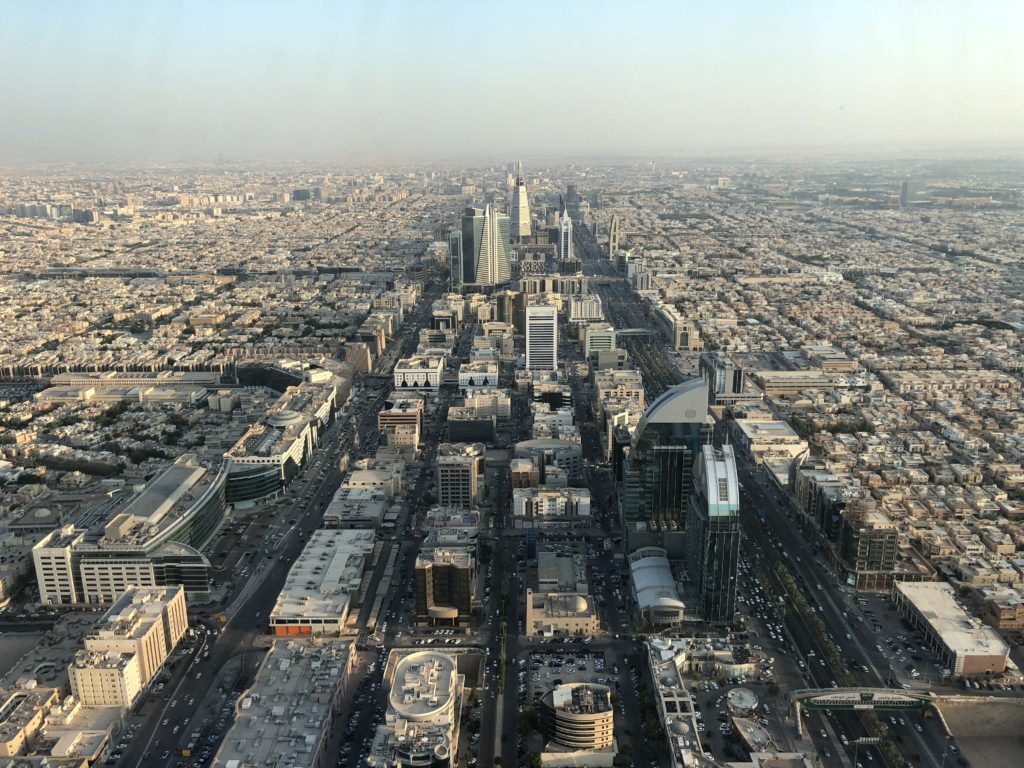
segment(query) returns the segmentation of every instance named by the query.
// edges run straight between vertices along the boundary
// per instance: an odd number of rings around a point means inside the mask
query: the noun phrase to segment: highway
[[[808,687],[830,688],[847,671],[861,684],[868,686],[886,686],[890,680],[891,659],[875,647],[879,640],[867,622],[852,620],[854,601],[843,592],[815,557],[812,546],[798,531],[787,515],[788,501],[744,456],[737,455],[744,490],[742,504],[765,514],[771,534],[778,537],[779,549],[786,553],[787,565],[796,577],[840,648],[850,668],[841,670],[829,668],[824,653],[796,610],[785,611],[781,619],[797,659],[802,662]],[[834,711],[829,714],[810,713],[804,726],[827,764],[842,766],[884,764],[876,746],[856,744],[857,738],[869,736],[860,714]],[[941,768],[948,739],[938,722],[908,711],[888,722],[880,715],[883,725],[890,729],[907,765]],[[660,341],[626,337],[622,340],[632,362],[642,372],[649,402],[667,388],[684,380]],[[646,302],[630,290],[620,274],[611,280],[593,281],[595,290],[601,295],[607,317],[617,328],[650,327],[652,323],[645,313]],[[613,273],[609,262],[603,257],[595,241],[589,241],[580,250],[588,273],[604,278]],[[751,563],[767,563],[768,557],[759,551],[748,530],[744,530],[744,550]],[[719,425],[715,441],[720,443],[725,435]],[[771,585],[775,594],[784,594],[779,583]]]
[[[337,420],[328,426],[320,448],[292,481],[284,497],[261,507],[270,524],[265,537],[267,553],[259,546],[251,558],[249,578],[232,578],[232,587],[221,605],[195,606],[190,610],[190,625],[201,629],[197,643],[184,660],[174,666],[164,691],[149,691],[128,717],[129,737],[117,766],[206,766],[233,718],[234,703],[240,693],[251,684],[266,645],[267,620],[292,563],[301,552],[309,533],[320,527],[324,508],[342,482],[338,462],[345,453],[374,453],[376,446],[376,415],[391,387],[384,379],[357,377],[353,395],[362,405],[353,406],[354,426]],[[380,362],[387,374],[398,358],[415,350],[418,340],[417,331],[428,318],[432,301],[441,294],[437,288],[425,293],[416,309],[402,326],[406,330]],[[198,731],[198,746],[187,760],[180,751]],[[369,611],[369,605],[362,605],[361,618]],[[223,624],[214,617],[225,615]],[[368,603],[376,593],[370,589]]]

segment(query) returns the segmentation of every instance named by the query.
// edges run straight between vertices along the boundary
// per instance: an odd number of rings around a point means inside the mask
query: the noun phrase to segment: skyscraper
[[[690,499],[690,518],[687,530],[689,549],[688,565],[691,577],[698,590],[702,615],[705,621],[712,623],[728,623],[733,620],[736,609],[736,598],[739,549],[740,549],[739,484],[733,448],[728,444],[718,451],[711,445],[705,445],[694,467],[694,492]]]
[[[528,370],[555,370],[557,366],[558,327],[557,316],[557,307],[552,304],[538,303],[528,305],[526,309],[526,366]]]
[[[490,287],[507,284],[511,276],[510,221],[508,216],[498,212],[489,205],[485,209],[467,208],[462,218],[462,238],[463,284]]]
[[[657,531],[668,532],[685,530],[687,519],[687,500],[693,489],[692,468],[708,433],[708,388],[703,379],[693,378],[668,389],[649,406],[637,426],[623,469],[623,512],[627,531]]]
[[[458,229],[453,229],[449,235],[449,259],[451,282],[451,286],[452,290],[457,290],[461,287],[464,278],[463,251],[462,231]]]
[[[572,220],[563,200],[561,208],[561,214],[559,224],[559,259],[564,262],[572,259]]]
[[[517,170],[511,205],[511,236],[517,240],[531,236],[531,223],[525,176],[524,177],[521,161],[517,166]]]
[[[620,232],[620,222],[617,214],[613,214],[609,227],[609,243],[608,248],[610,260],[615,260],[619,246]]]

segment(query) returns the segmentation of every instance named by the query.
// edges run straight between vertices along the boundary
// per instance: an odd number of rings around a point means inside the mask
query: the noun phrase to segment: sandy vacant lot
[[[988,700],[983,703],[943,703],[940,709],[961,751],[973,766],[992,768],[1008,768],[1024,764],[1024,701]],[[946,759],[947,766],[955,766],[957,761]]]

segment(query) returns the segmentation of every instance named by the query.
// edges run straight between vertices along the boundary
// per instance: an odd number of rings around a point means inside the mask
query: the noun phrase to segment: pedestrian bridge
[[[625,329],[616,329],[616,337],[650,338],[655,336],[658,334],[655,330],[644,328],[629,328]]]
[[[830,709],[861,710],[894,710],[923,709],[936,702],[936,698],[931,692],[885,688],[830,688],[826,689],[806,689],[794,691],[789,694],[790,704],[811,710]]]

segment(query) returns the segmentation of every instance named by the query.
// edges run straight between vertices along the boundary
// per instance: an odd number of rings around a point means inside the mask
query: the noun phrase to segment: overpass
[[[888,710],[923,709],[936,702],[936,696],[928,691],[905,690],[888,688],[871,688],[857,687],[853,688],[804,689],[791,692],[789,696],[791,705],[814,710],[820,709],[871,710],[879,709]]]
[[[616,337],[647,337],[654,338],[658,333],[654,330],[646,328],[625,328],[627,329],[616,330]]]
[[[829,709],[853,711],[867,711],[882,710],[887,711],[912,709],[922,710],[934,704],[936,699],[931,692],[885,688],[854,687],[850,688],[804,689],[789,693],[790,711],[801,739],[805,736],[803,710],[824,710]]]

